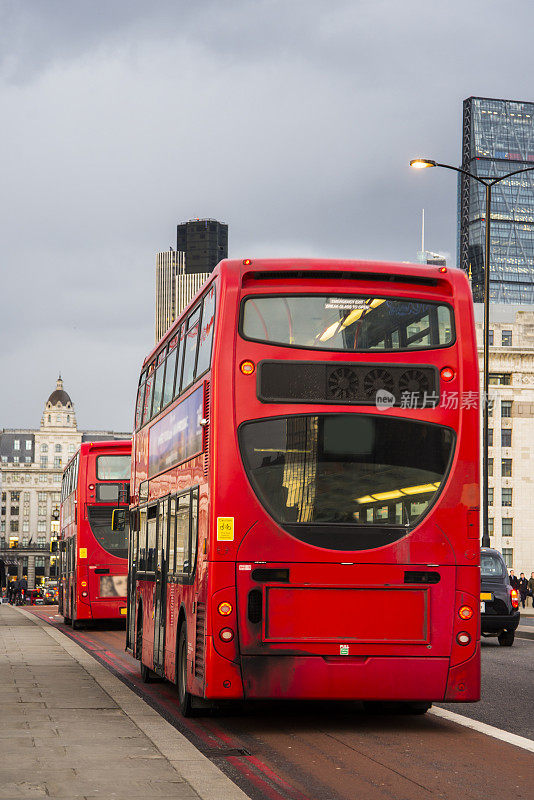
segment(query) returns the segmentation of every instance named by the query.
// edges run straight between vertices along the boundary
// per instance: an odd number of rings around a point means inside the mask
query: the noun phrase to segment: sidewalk
[[[95,800],[130,800],[137,797],[182,800],[246,800],[246,795],[172,726],[81,648],[57,630],[25,611],[0,604],[0,800],[59,798]]]

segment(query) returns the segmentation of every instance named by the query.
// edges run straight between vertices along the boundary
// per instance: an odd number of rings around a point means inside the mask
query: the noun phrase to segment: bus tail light
[[[519,595],[518,590],[512,588],[510,591],[511,601],[512,607],[516,609],[519,607]]]
[[[88,597],[88,593],[87,591],[83,591],[81,594],[81,596],[85,598]]]
[[[223,628],[219,633],[219,635],[220,639],[224,642],[230,642],[232,641],[234,637],[234,633],[232,629],[228,628]]]
[[[460,608],[458,612],[459,616],[462,620],[466,621],[471,619],[473,615],[473,609],[469,606],[465,605]]]
[[[466,646],[470,644],[471,640],[471,637],[469,633],[465,631],[461,631],[463,632],[458,633],[456,637],[456,640],[458,644],[462,646]]]
[[[447,382],[451,381],[455,376],[455,372],[453,368],[448,366],[442,368],[440,373],[442,380],[446,381]]]
[[[255,363],[249,360],[244,360],[246,361],[241,362],[240,367],[242,374],[247,375],[252,375],[255,370]]]
[[[218,613],[222,615],[223,616],[227,616],[231,614],[233,610],[233,609],[232,605],[228,602],[224,601],[218,605]]]

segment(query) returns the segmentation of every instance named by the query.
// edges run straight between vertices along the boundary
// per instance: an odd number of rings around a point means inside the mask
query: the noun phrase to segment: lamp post
[[[463,169],[428,159],[415,159],[410,161],[410,166],[417,169],[436,167],[446,168],[465,175],[481,184],[485,187],[485,246],[484,299],[484,331],[483,354],[483,473],[482,490],[483,508],[482,547],[490,547],[488,519],[489,457],[488,437],[489,419],[489,404],[488,400],[489,384],[489,298],[490,276],[490,236],[492,187],[504,180],[514,175],[533,170],[534,166],[513,171],[497,178],[482,178]]]

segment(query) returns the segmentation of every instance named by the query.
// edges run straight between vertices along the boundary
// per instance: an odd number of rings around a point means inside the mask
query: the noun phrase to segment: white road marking
[[[482,733],[523,749],[534,753],[534,741],[527,738],[500,729],[482,722],[457,714],[445,709],[434,707],[427,713],[433,714],[447,720]]]

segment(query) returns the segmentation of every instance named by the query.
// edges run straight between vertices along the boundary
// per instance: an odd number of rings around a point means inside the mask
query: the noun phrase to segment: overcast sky
[[[230,257],[313,256],[414,260],[420,245],[421,208],[426,208],[426,248],[449,253],[456,262],[456,183],[454,174],[440,169],[421,173],[408,169],[409,158],[421,155],[457,165],[460,159],[462,100],[471,95],[532,100],[534,2],[518,0],[511,6],[498,0],[173,0],[0,0],[0,254],[2,271],[0,301],[0,427],[38,427],[44,404],[60,371],[76,408],[79,427],[130,430],[139,366],[153,345],[155,253],[175,244],[175,224],[194,217],[211,217],[228,223]]]

